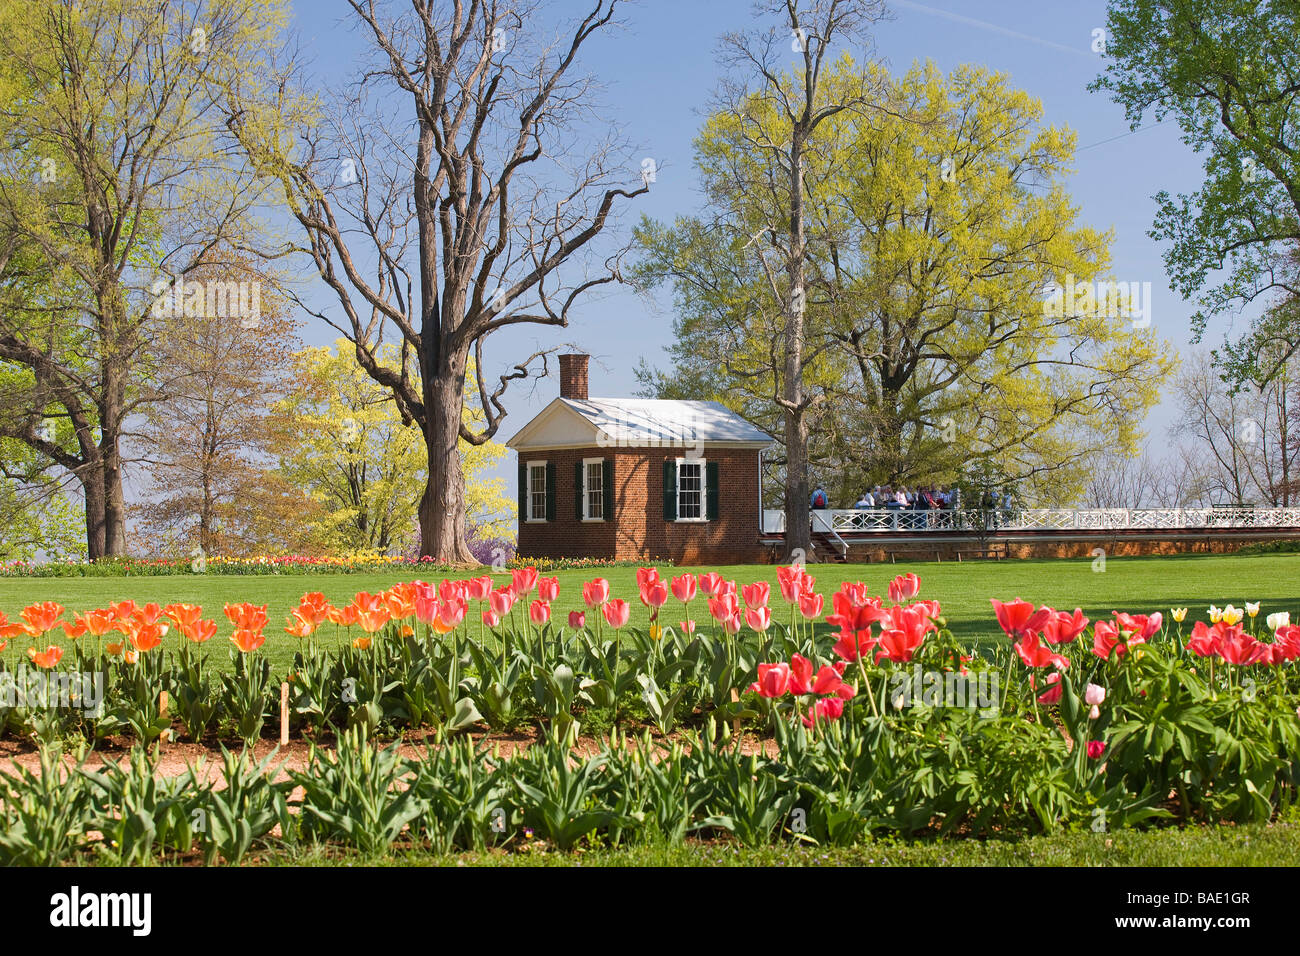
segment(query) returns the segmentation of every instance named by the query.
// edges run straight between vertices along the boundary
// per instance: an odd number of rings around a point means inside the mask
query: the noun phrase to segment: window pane
[[[701,462],[681,462],[678,469],[678,518],[683,519],[697,519],[703,517],[703,491],[702,472],[703,466]]]
[[[587,503],[586,518],[600,518],[604,515],[603,500],[603,468],[601,462],[592,462],[586,464],[586,478],[585,485],[587,493]]]
[[[545,486],[546,472],[545,464],[530,466],[531,479],[530,484],[530,513],[528,517],[535,520],[541,520],[545,518],[546,512],[546,490]]]

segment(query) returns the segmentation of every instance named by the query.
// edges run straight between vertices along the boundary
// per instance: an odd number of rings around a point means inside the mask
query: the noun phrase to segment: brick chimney
[[[585,354],[562,354],[558,356],[560,369],[560,398],[584,401],[588,399],[588,364],[589,356]]]

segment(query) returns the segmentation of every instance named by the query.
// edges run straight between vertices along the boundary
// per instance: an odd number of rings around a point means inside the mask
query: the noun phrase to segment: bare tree
[[[832,99],[825,95],[824,71],[833,49],[841,43],[869,44],[871,26],[885,16],[882,0],[770,0],[755,5],[756,16],[767,21],[768,27],[722,37],[722,58],[735,72],[719,86],[718,106],[732,115],[738,126],[737,143],[760,158],[757,167],[738,160],[734,165],[734,197],[753,189],[779,197],[786,221],[765,223],[754,238],[760,263],[779,306],[779,321],[783,327],[784,373],[773,380],[780,389],[771,398],[784,412],[786,544],[792,553],[811,551],[808,438],[819,393],[804,390],[804,369],[808,360],[805,320],[808,291],[806,277],[809,213],[806,206],[805,164],[811,150],[817,149],[816,132],[828,119],[845,110],[869,110],[877,99],[864,71],[856,88],[842,90]],[[793,52],[793,77],[783,62]],[[780,122],[772,123],[772,106]]]
[[[361,73],[337,121],[321,122],[294,92],[297,68],[291,61],[268,84],[250,76],[230,90],[231,125],[263,172],[278,179],[306,243],[299,246],[332,292],[339,310],[307,309],[351,340],[360,366],[391,393],[405,421],[419,426],[428,452],[428,482],[420,505],[421,553],[447,562],[477,563],[467,546],[464,485],[456,441],[481,444],[494,436],[507,412],[501,400],[509,383],[546,370],[547,349],[534,352],[492,383],[483,354],[485,339],[501,329],[524,323],[566,327],[572,307],[593,289],[619,279],[619,251],[596,243],[619,203],[646,192],[653,177],[634,168],[616,131],[591,140],[594,81],[575,72],[580,50],[594,35],[612,27],[617,0],[594,0],[582,17],[553,33],[541,21],[538,3],[412,1],[404,12],[390,12],[371,0],[348,1],[379,62]],[[485,424],[476,431],[464,421],[463,388],[471,357]],[[376,358],[384,341],[400,342],[401,360],[396,371]],[[285,128],[296,132],[297,144],[286,142]]]

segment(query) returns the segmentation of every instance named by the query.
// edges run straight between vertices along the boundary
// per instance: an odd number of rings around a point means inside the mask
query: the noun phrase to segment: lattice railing
[[[1300,528],[1300,508],[1224,507],[1185,509],[1086,509],[912,510],[908,509],[818,510],[813,526],[818,530],[829,530],[837,534],[872,532],[963,532],[977,534],[982,530],[1045,530],[1049,531],[1138,529],[1156,530],[1248,528]],[[766,509],[763,514],[765,533],[784,532],[784,512]]]

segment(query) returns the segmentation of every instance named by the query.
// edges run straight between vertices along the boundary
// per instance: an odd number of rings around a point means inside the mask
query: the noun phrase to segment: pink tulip
[[[686,635],[693,635],[696,628],[696,622],[692,620],[681,621],[680,624],[681,632]]]
[[[521,597],[531,592],[536,585],[538,577],[538,569],[531,567],[512,569],[512,587],[516,598]]]
[[[604,617],[608,624],[617,630],[626,626],[630,617],[630,607],[624,599],[614,599],[605,604],[603,608]]]
[[[577,630],[585,627],[585,613],[582,611],[571,611],[568,616],[569,620],[569,625],[572,629]]]
[[[504,588],[492,591],[489,601],[491,609],[498,619],[508,615],[515,601],[516,596],[511,588]]]
[[[770,585],[766,582],[758,582],[754,584],[742,587],[741,592],[746,605],[750,608],[767,606],[770,596]]]
[[[500,618],[494,611],[489,608],[483,610],[481,615],[484,625],[491,628],[496,628],[500,623]]]
[[[711,597],[716,595],[723,583],[721,576],[715,572],[707,572],[699,575],[699,588],[705,594]]]
[[[763,632],[767,630],[771,623],[772,617],[771,609],[767,607],[752,607],[746,609],[744,613],[746,623],[753,630],[759,632]]]
[[[584,584],[583,589],[584,601],[589,608],[594,609],[605,603],[609,597],[609,582],[601,577]]]
[[[538,597],[542,600],[550,602],[555,600],[558,596],[559,590],[559,582],[558,577],[552,577],[548,578],[539,578],[537,582],[538,593]]]
[[[919,577],[914,573],[908,573],[897,577],[888,585],[888,595],[890,600],[895,603],[902,603],[910,600],[918,594],[920,586]]]
[[[551,613],[550,601],[538,599],[531,602],[529,609],[530,620],[534,625],[541,626],[549,622]]]
[[[693,574],[688,573],[672,579],[671,586],[672,593],[675,599],[684,603],[690,602],[696,596],[697,580]]]
[[[478,601],[482,601],[487,599],[493,588],[493,579],[489,576],[484,576],[467,581],[466,596],[470,599]]]
[[[641,590],[641,601],[647,606],[655,608],[661,607],[668,601],[669,589],[666,583],[662,581],[655,581]]]
[[[822,594],[813,593],[811,594],[804,594],[799,597],[799,607],[801,615],[807,620],[812,620],[821,616],[823,611],[824,603]]]

